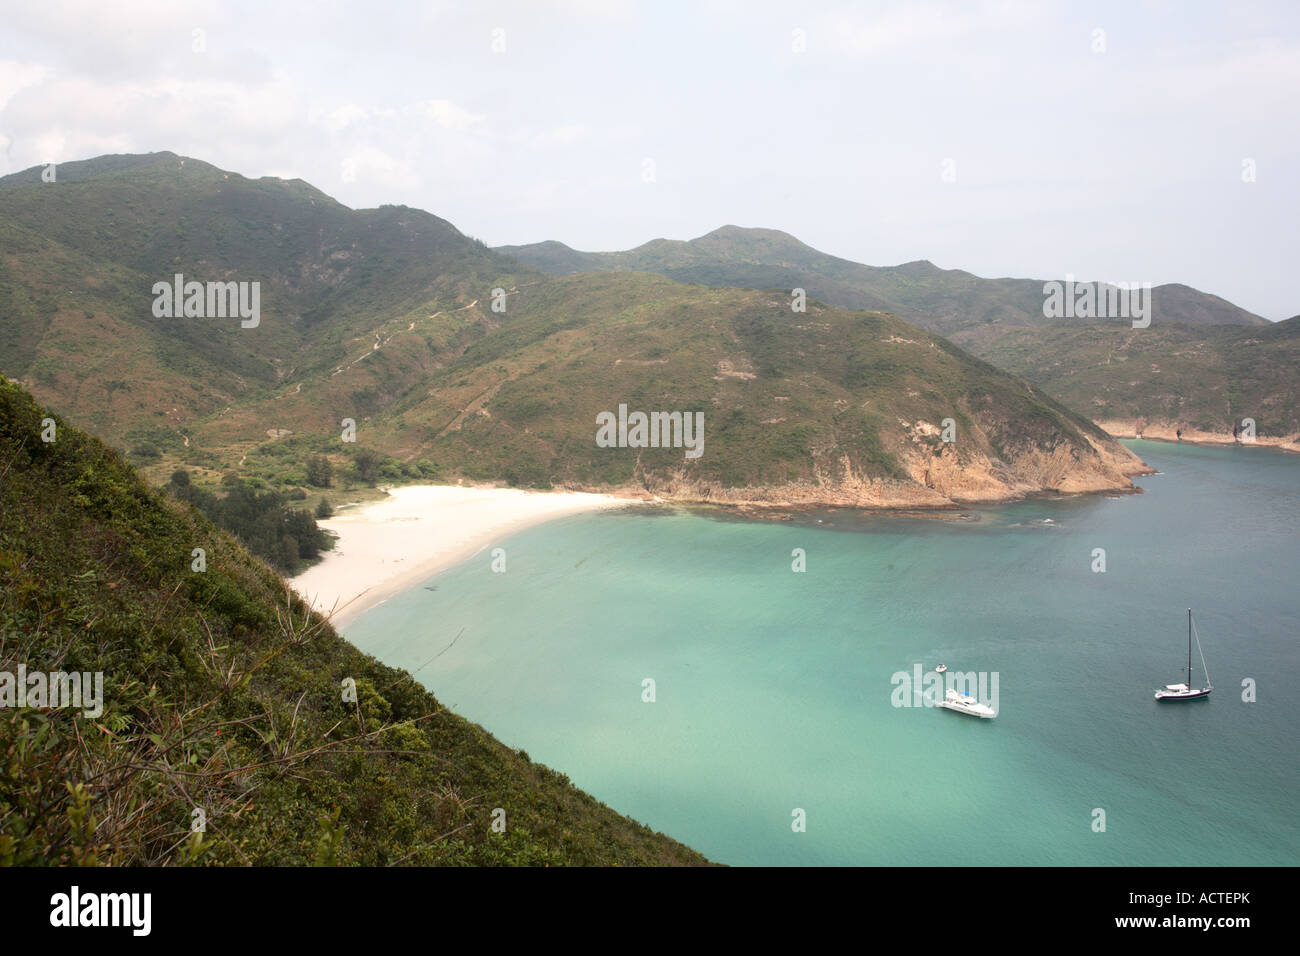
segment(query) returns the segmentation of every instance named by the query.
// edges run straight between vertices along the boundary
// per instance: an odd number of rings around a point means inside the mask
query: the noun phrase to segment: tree
[[[322,547],[327,545],[328,540],[322,531],[318,528],[312,515],[308,511],[295,509],[288,511],[285,517],[285,528],[286,540],[293,541],[296,553],[295,559],[302,558],[313,560],[317,558]]]
[[[277,563],[282,570],[293,571],[299,563],[300,554],[298,541],[292,535],[286,535],[280,539],[281,554]]]
[[[333,467],[328,458],[323,455],[314,455],[307,462],[306,470],[308,483],[316,487],[325,488],[331,487],[333,474]]]
[[[374,486],[378,480],[381,461],[380,455],[375,451],[363,448],[358,448],[354,455],[354,467],[360,481],[370,486]]]
[[[332,507],[326,498],[322,497],[315,510],[315,515],[317,519],[326,519],[332,516],[334,512]]]
[[[185,488],[190,486],[191,482],[188,471],[184,469],[177,469],[172,474],[170,478],[170,483],[177,488]]]

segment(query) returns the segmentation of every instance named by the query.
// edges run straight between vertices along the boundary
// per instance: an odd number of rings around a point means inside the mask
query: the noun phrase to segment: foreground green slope
[[[441,706],[409,676],[359,652],[308,610],[280,578],[187,506],[151,490],[114,450],[59,420],[50,437],[48,415],[21,389],[0,378],[0,672],[103,672],[103,713],[89,718],[76,709],[0,708],[0,864],[637,864],[705,863],[694,851],[625,818]],[[504,809],[505,833],[491,832],[495,808]],[[196,808],[207,818],[204,834],[191,834]],[[206,550],[206,570],[193,570],[194,548]],[[345,679],[355,681],[356,704],[342,699]],[[456,635],[435,633],[430,638],[450,643]]]

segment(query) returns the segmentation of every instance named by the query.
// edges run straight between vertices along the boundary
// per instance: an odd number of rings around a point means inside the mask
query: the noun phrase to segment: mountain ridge
[[[905,295],[897,284],[897,276],[927,273],[930,280],[984,284],[990,289],[997,288],[1008,302],[1002,304],[1025,325],[1040,325],[1047,321],[1041,313],[1044,280],[1012,277],[983,278],[961,269],[942,269],[926,258],[890,266],[873,266],[825,253],[780,230],[727,224],[691,240],[656,239],[622,252],[581,252],[555,240],[532,244],[499,246],[495,249],[548,272],[567,262],[576,267],[632,269],[656,272],[684,281],[707,279],[704,284],[776,289],[786,284],[761,285],[763,279],[743,272],[717,276],[709,271],[718,267],[699,254],[704,250],[733,262],[762,264],[769,275],[802,280],[799,286],[823,301],[849,308],[878,308],[948,337],[974,323],[957,323],[949,316],[932,314],[916,296]],[[1179,283],[1167,283],[1152,287],[1156,299],[1178,304],[1179,320],[1202,324],[1265,324],[1269,321],[1220,298]],[[763,260],[764,251],[788,257]],[[801,275],[786,275],[791,268],[809,270]],[[1208,299],[1214,308],[1200,302],[1198,296]],[[1095,280],[1079,280],[1079,284],[1095,284]]]
[[[152,462],[136,457],[159,482],[176,466],[192,469],[201,487],[233,470],[286,493],[306,483],[306,459],[325,454],[343,471],[376,477],[372,454],[388,457],[377,474],[652,494],[683,501],[850,503],[878,507],[951,504],[1063,491],[1130,489],[1142,462],[1083,418],[923,329],[878,310],[852,312],[810,299],[805,314],[760,289],[720,291],[629,271],[608,272],[598,281],[548,276],[480,244],[433,214],[398,206],[349,211],[311,188],[271,179],[251,180],[173,153],[90,161],[50,184],[31,171],[0,189],[0,230],[16,251],[0,259],[0,303],[14,312],[0,348],[0,371],[30,385],[38,398],[85,421],[124,447],[161,453]],[[598,449],[594,416],[626,402],[634,409],[708,413],[708,449],[701,460],[684,462],[662,449]],[[176,273],[195,279],[259,281],[264,315],[256,329],[221,319],[157,318],[148,310],[151,285]],[[710,240],[725,248],[744,232],[735,226]],[[356,428],[358,444],[340,442],[346,427]],[[763,240],[780,245],[791,241],[774,231]]]
[[[1130,318],[1046,318],[1045,283],[1039,280],[1008,278],[986,279],[961,270],[944,270],[925,259],[888,267],[868,266],[819,252],[784,231],[727,225],[690,241],[660,240],[624,252],[582,253],[556,242],[498,247],[526,264],[554,273],[642,270],[704,285],[780,290],[785,295],[799,287],[818,300],[842,307],[886,311],[945,337],[980,358],[1031,383],[1092,419],[1114,426],[1116,436],[1161,430],[1175,438],[1179,432],[1213,443],[1232,442],[1245,417],[1254,419],[1260,437],[1289,448],[1300,442],[1300,397],[1290,383],[1300,330],[1294,324],[1270,322],[1215,295],[1175,282],[1152,288],[1147,327],[1134,329]],[[1130,352],[1142,354],[1145,366],[1124,365]]]

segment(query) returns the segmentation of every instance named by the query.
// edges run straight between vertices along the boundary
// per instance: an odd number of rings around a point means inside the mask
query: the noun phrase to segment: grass
[[[67,709],[9,707],[0,714],[0,865],[298,865],[699,864],[701,855],[614,812],[551,771],[442,707],[410,674],[384,665],[347,644],[271,570],[188,506],[154,491],[115,451],[58,418],[55,443],[39,438],[46,412],[18,387],[0,380],[0,670],[103,672],[104,711],[96,720]],[[506,810],[505,833],[490,828],[495,808]],[[206,551],[206,569],[194,571],[194,548]],[[201,810],[203,832],[192,827]]]

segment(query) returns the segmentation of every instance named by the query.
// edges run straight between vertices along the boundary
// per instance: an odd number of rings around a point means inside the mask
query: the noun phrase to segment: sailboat
[[[1205,686],[1201,688],[1195,688],[1191,686],[1192,663],[1191,649],[1194,633],[1191,608],[1188,612],[1189,629],[1188,634],[1188,648],[1187,683],[1167,685],[1163,688],[1155,690],[1155,697],[1156,701],[1173,700],[1188,700],[1205,698],[1212,692],[1212,687],[1199,641],[1199,635],[1195,635],[1197,650],[1202,662],[1202,667],[1205,674]]]

